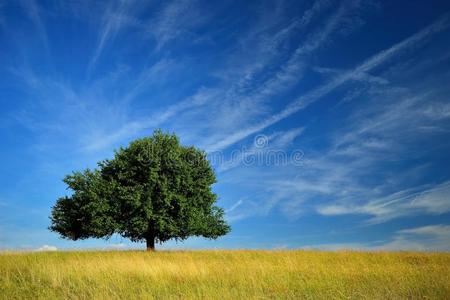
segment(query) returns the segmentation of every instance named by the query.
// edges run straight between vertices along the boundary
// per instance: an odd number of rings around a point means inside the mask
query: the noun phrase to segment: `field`
[[[450,253],[374,252],[353,252],[349,251],[333,252],[307,251],[252,251],[244,250],[234,251],[216,250],[210,251],[160,251],[149,253],[136,251],[56,252],[29,253],[9,252],[0,253],[0,299],[187,299],[199,298],[208,299],[343,299],[397,299],[401,298],[450,299]]]

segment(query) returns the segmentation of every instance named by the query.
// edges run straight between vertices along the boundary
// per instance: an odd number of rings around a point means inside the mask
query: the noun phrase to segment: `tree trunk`
[[[155,239],[154,237],[150,237],[146,239],[147,252],[148,251],[154,251],[155,249]]]

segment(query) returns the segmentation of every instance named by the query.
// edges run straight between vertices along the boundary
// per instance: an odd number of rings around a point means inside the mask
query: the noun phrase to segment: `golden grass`
[[[32,253],[5,252],[0,254],[0,299],[195,299],[329,299],[450,299],[450,253],[369,252],[271,251],[220,251],[165,251],[150,253],[135,251],[114,251],[106,252],[96,251]]]

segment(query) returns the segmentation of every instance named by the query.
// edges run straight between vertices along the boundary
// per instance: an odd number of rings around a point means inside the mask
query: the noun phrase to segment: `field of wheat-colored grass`
[[[349,299],[419,299],[450,299],[450,253],[372,252],[355,252],[349,251],[331,252],[309,251],[256,251],[242,250],[236,251],[216,250],[210,251],[159,251],[151,253],[136,251],[96,251],[29,253],[9,252],[0,253],[0,299],[192,299],[196,298],[211,299]]]

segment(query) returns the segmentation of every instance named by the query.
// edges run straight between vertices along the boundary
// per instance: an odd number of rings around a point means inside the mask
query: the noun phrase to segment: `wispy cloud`
[[[133,1],[118,1],[117,3],[113,1],[106,9],[104,13],[101,18],[101,25],[100,27],[97,45],[88,66],[88,73],[92,71],[109,41],[112,42],[115,38],[118,33],[122,30],[128,26],[134,25],[135,26],[139,24],[139,21],[131,15],[129,13],[130,6],[133,4]]]
[[[4,1],[0,1],[0,28],[5,26],[6,21],[5,20],[3,13],[3,10],[6,5],[6,2]]]
[[[127,103],[131,101],[137,97],[141,93],[149,88],[149,85],[159,82],[163,81],[169,77],[173,72],[177,70],[177,66],[181,65],[183,63],[181,61],[175,62],[174,60],[166,59],[161,59],[156,62],[148,68],[144,68],[135,78],[131,88],[121,100],[123,103]]]
[[[106,74],[80,87],[75,87],[63,79],[38,73],[28,67],[10,68],[11,73],[19,79],[18,84],[22,84],[22,90],[32,95],[34,101],[25,106],[16,117],[21,123],[45,140],[40,141],[50,147],[47,139],[70,132],[72,144],[78,151],[94,154],[114,146],[135,136],[144,130],[161,124],[164,119],[171,116],[187,104],[179,103],[164,113],[154,113],[149,117],[136,117],[130,110],[136,97],[150,88],[165,81],[171,72],[182,65],[181,61],[177,64],[169,60],[163,59],[137,72],[133,72],[129,68],[120,66],[114,71]],[[114,94],[108,91],[114,88]]]
[[[236,115],[232,120],[245,118],[252,120],[248,116],[260,111],[267,100],[276,97],[278,98],[300,82],[303,73],[308,64],[308,57],[328,41],[330,36],[339,29],[340,25],[344,23],[350,15],[358,14],[362,4],[358,1],[346,1],[338,7],[336,11],[328,18],[323,26],[318,28],[303,41],[300,44],[294,52],[269,78],[260,83],[252,90],[242,95],[233,95],[234,102],[238,102],[240,105],[233,108],[233,102],[223,102],[226,109],[220,115],[227,116],[228,121],[230,116]],[[329,1],[316,1],[311,8],[306,11],[300,19],[294,20],[291,24],[269,40],[280,42],[279,37],[285,37],[285,34],[291,30],[298,33],[305,30],[311,21],[332,5]],[[218,137],[214,137],[206,143],[206,148],[211,151],[221,150],[234,143],[226,140],[231,139],[236,140],[231,132],[231,138],[227,132],[226,134]],[[237,123],[233,121],[228,123],[226,127],[237,128],[242,128],[242,126],[230,126]],[[264,49],[272,49],[265,44]],[[217,144],[217,140],[222,141]]]
[[[82,148],[89,152],[93,152],[105,149],[139,134],[145,130],[158,128],[166,121],[181,112],[187,109],[191,109],[196,106],[204,104],[208,91],[202,90],[193,96],[170,106],[164,110],[152,113],[149,117],[137,118],[131,120],[128,118],[118,126],[114,126],[113,128],[107,128],[96,135],[91,135]],[[123,105],[125,105],[138,94],[144,84],[142,78],[137,80],[137,84],[123,97]],[[150,80],[150,74],[160,77],[162,73],[154,72],[152,68],[150,71],[145,71],[145,84],[149,84]],[[168,69],[164,71],[170,71],[170,67]]]
[[[391,241],[375,248],[386,250],[406,250],[429,251],[450,251],[450,225],[442,225],[432,225],[399,230]]]
[[[237,201],[230,207],[225,211],[227,214],[233,211],[241,205],[244,201],[241,199]]]
[[[295,145],[305,151],[302,165],[298,167],[286,166],[280,169],[274,168],[264,171],[248,166],[237,170],[247,186],[254,183],[264,196],[254,195],[254,205],[248,201],[232,214],[251,216],[262,213],[267,214],[277,207],[289,218],[295,219],[312,210],[317,210],[323,215],[336,215],[351,214],[366,215],[369,219],[368,224],[378,223],[406,216],[433,215],[448,212],[448,192],[445,184],[423,183],[430,166],[426,164],[417,164],[392,172],[385,172],[394,164],[402,164],[415,161],[428,155],[427,151],[417,145],[430,144],[434,136],[443,136],[449,129],[449,118],[443,118],[447,87],[442,87],[431,79],[425,86],[426,78],[420,76],[415,79],[422,83],[420,89],[414,80],[401,88],[396,87],[383,80],[383,85],[368,78],[366,82],[370,88],[359,94],[359,103],[353,106],[352,113],[342,120],[339,128],[326,132],[315,133],[314,139],[324,140],[328,147],[319,151],[310,151],[299,143]],[[448,149],[449,143],[442,142],[433,148]],[[428,107],[436,107],[437,113],[429,113]],[[307,125],[306,135],[300,141],[310,138]],[[397,71],[407,75],[407,70],[397,68]],[[409,189],[411,184],[416,185],[415,189]],[[405,205],[413,200],[414,204]]]
[[[413,48],[430,36],[447,28],[448,26],[448,15],[444,16],[429,26],[403,41],[373,56],[352,70],[346,72],[323,85],[301,96],[278,113],[273,115],[260,123],[235,132],[219,142],[210,145],[207,149],[218,150],[223,149],[282,120],[303,109],[315,102],[332,91],[356,77],[360,77],[360,73],[367,73],[391,59],[395,56],[406,50]]]
[[[338,243],[320,244],[301,246],[303,247],[300,248],[310,250],[308,249],[327,251],[331,251],[352,250],[360,251],[365,250],[370,250],[370,247],[363,243],[359,243],[355,242],[356,243]]]
[[[298,83],[301,78],[301,74],[304,69],[306,56],[320,47],[334,30],[338,27],[339,23],[345,16],[345,14],[349,9],[346,4],[342,4],[338,8],[336,12],[328,19],[323,27],[318,29],[303,42],[298,47],[285,63],[279,69],[273,76],[259,86],[250,96],[253,100],[273,95],[286,89],[294,83]],[[272,47],[265,46],[264,49],[276,49],[278,44],[288,35],[290,31],[304,31],[313,20],[331,5],[330,1],[316,1],[310,9],[306,10],[301,18],[295,20],[288,26],[278,32],[270,41]]]
[[[431,187],[426,186],[399,191],[387,196],[369,201],[364,204],[349,203],[345,205],[334,204],[318,207],[318,213],[325,215],[363,214],[373,217],[367,221],[371,224],[385,222],[394,218],[422,214],[443,214],[450,211],[450,182],[445,182]]]
[[[29,68],[12,69],[12,73],[18,78],[23,90],[33,96],[33,101],[23,106],[22,110],[15,115],[16,120],[35,133],[36,140],[39,144],[44,145],[47,151],[52,147],[60,147],[48,141],[55,139],[64,139],[68,142],[66,146],[71,145],[73,150],[82,148],[85,142],[90,140],[90,136],[94,136],[101,130],[110,126],[114,126],[115,122],[121,121],[125,118],[127,110],[122,107],[120,102],[112,105],[111,100],[100,95],[96,81],[90,87],[83,89],[75,89],[68,82],[43,75],[41,77]],[[67,135],[71,137],[69,142]],[[117,79],[111,78],[112,82]]]
[[[395,173],[386,173],[381,170],[395,162],[416,160],[429,154],[417,146],[432,140],[434,136],[440,136],[449,130],[448,118],[442,118],[442,110],[438,109],[437,113],[429,113],[428,107],[444,107],[440,94],[448,88],[436,87],[433,82],[429,85],[410,90],[405,88],[385,87],[373,90],[367,94],[371,100],[349,117],[348,126],[336,132],[329,150],[318,159],[312,159],[307,166],[321,170],[319,178],[320,182],[327,182],[329,187],[334,187],[327,180],[332,177],[337,185],[331,191],[335,200],[317,207],[318,212],[324,215],[360,214],[370,216],[368,223],[378,223],[401,217],[425,214],[441,214],[449,211],[450,190],[448,190],[448,182],[419,184],[426,173],[427,165],[415,164],[407,170],[399,170]],[[364,183],[359,179],[368,177],[378,178],[380,182]],[[435,148],[446,149],[448,143],[442,142]],[[339,192],[350,188],[354,190],[348,195]],[[409,188],[413,182],[415,187]],[[336,179],[335,174],[340,174]]]
[[[302,134],[304,128],[294,128],[287,131],[277,132],[267,136],[264,135],[260,136],[262,145],[258,144],[257,138],[248,148],[244,147],[238,151],[233,152],[230,159],[219,164],[216,169],[218,173],[224,172],[237,167],[242,166],[242,162],[248,160],[251,156],[253,160],[262,160],[256,163],[269,165],[270,163],[277,164],[287,164],[289,157],[286,147],[290,145],[298,136]]]
[[[218,76],[222,82],[216,87],[201,87],[192,95],[177,103],[173,104],[150,116],[141,120],[135,120],[127,124],[116,133],[112,133],[113,137],[129,131],[125,128],[133,128],[132,133],[136,130],[143,130],[161,125],[176,115],[179,119],[178,123],[191,122],[180,118],[186,117],[196,119],[198,113],[202,119],[207,118],[203,125],[199,124],[194,131],[216,128],[216,132],[221,135],[231,127],[238,126],[244,119],[259,115],[264,110],[257,103],[271,95],[262,91],[257,91],[253,85],[259,81],[258,77],[279,57],[282,50],[281,47],[291,35],[298,33],[299,28],[305,26],[319,14],[320,10],[324,9],[330,5],[327,1],[318,1],[311,9],[307,11],[301,19],[296,19],[280,27],[280,20],[273,16],[261,16],[259,24],[244,34],[240,40],[241,46],[234,50],[222,60],[228,61],[226,66],[220,70]],[[167,28],[163,30],[155,30],[155,35],[172,33],[172,25],[177,28],[182,27],[183,18],[166,20],[166,14],[173,14],[179,11],[187,2],[169,4],[158,16],[157,20],[153,20],[156,24],[156,28]],[[196,14],[196,6],[192,12],[182,12],[189,14]],[[167,37],[162,39],[165,43],[170,41]],[[132,96],[134,88],[130,93]],[[247,50],[251,48],[251,53]]]
[[[335,12],[328,18],[323,26],[317,29],[312,33],[309,36],[305,41],[301,43],[287,62],[276,75],[275,78],[291,77],[289,73],[296,73],[293,69],[298,68],[299,60],[301,56],[312,52],[316,50],[328,40],[333,32],[335,32],[341,23],[345,18],[346,14],[352,11],[360,5],[360,1],[345,1],[339,5]],[[301,20],[298,23],[304,26],[311,20],[313,15],[323,9],[327,2],[317,1],[312,8],[306,12]]]
[[[223,82],[217,87],[199,89],[197,93],[176,104],[170,106],[158,113],[157,117],[151,115],[148,119],[134,120],[111,134],[107,138],[117,140],[145,129],[160,125],[176,115],[180,118],[180,112],[182,118],[186,116],[194,118],[197,113],[205,117],[204,112],[208,110],[209,116],[204,125],[211,129],[215,128],[215,134],[200,143],[209,151],[220,150],[213,146],[217,139],[223,139],[233,128],[246,126],[248,121],[260,116],[266,112],[264,102],[271,97],[289,89],[299,81],[299,67],[307,57],[308,53],[311,53],[325,43],[327,37],[337,30],[345,21],[348,17],[355,15],[355,10],[359,10],[362,5],[359,1],[345,1],[323,26],[310,35],[306,41],[302,43],[288,61],[282,65],[280,69],[269,78],[261,83],[259,77],[280,55],[280,46],[293,34],[297,34],[304,29],[324,11],[332,6],[330,1],[316,1],[311,8],[305,11],[302,17],[293,20],[285,26],[280,28],[277,20],[261,20],[261,24],[249,31],[245,37],[241,39],[243,52],[233,52],[231,56],[235,61],[237,56],[246,62],[238,67],[232,63],[229,67],[233,74],[227,74],[226,68],[220,72],[225,75]],[[180,2],[175,2],[167,4],[151,23],[151,30],[156,38],[160,40],[158,48],[180,35],[179,28],[189,28],[199,26],[201,22],[194,22],[190,19],[199,12],[196,3]],[[140,89],[140,82],[130,93]],[[246,53],[248,47],[252,48],[251,55]],[[203,109],[195,111],[201,105]],[[197,127],[198,132],[203,127]],[[186,7],[193,8],[187,11]],[[190,25],[183,26],[184,22]],[[181,17],[175,18],[179,13]]]
[[[44,22],[41,17],[42,13],[42,9],[35,0],[21,0],[20,3],[28,17],[33,23],[35,27],[35,29],[40,37],[47,53],[48,53],[49,49],[49,45],[48,40],[47,33]]]
[[[9,128],[18,128],[19,135],[1,151],[12,151],[12,157],[24,155],[33,161],[32,174],[17,175],[41,195],[35,186],[64,193],[63,187],[54,183],[71,170],[94,166],[96,161],[112,155],[112,150],[159,127],[178,134],[183,144],[195,145],[213,154],[218,150],[224,160],[214,165],[218,177],[217,190],[229,221],[234,222],[248,218],[268,216],[298,223],[306,216],[334,222],[343,216],[352,225],[369,225],[396,220],[388,225],[396,226],[406,217],[416,220],[440,219],[450,212],[449,202],[450,186],[444,166],[450,144],[447,137],[450,132],[449,80],[448,65],[450,58],[444,41],[449,31],[449,14],[444,15],[429,26],[392,46],[392,39],[409,35],[418,22],[381,37],[375,34],[368,45],[361,43],[372,30],[378,32],[379,18],[372,18],[375,7],[372,1],[350,0],[341,1],[321,0],[295,4],[291,1],[228,2],[218,5],[200,1],[140,2],[135,1],[48,3],[24,0],[18,5],[5,4],[0,0],[0,24],[2,12],[6,21],[18,25],[0,33],[5,35],[3,82],[6,102],[0,126],[8,125],[5,136],[10,138]],[[430,233],[441,229],[430,228],[400,230],[382,241],[365,244],[360,242],[327,245],[334,249],[342,246],[365,247],[420,248],[426,239],[438,241],[444,235]],[[301,164],[248,162],[253,157],[269,158],[271,154],[289,155],[298,149]],[[29,228],[22,233],[23,240],[32,239],[33,249],[47,239],[33,237],[36,233]],[[51,61],[42,61],[42,53],[31,46],[48,44],[52,51]],[[53,191],[35,204],[50,207]],[[10,192],[28,200],[29,189]],[[1,206],[5,212],[15,203],[9,194],[3,193],[10,206]],[[4,230],[1,239],[11,243],[15,237]],[[259,134],[266,139],[263,147],[254,143]],[[68,44],[51,39],[64,35]],[[45,223],[48,209],[39,212]],[[342,49],[353,51],[358,55],[341,52]],[[27,146],[10,150],[22,142]],[[119,239],[116,248],[126,247]],[[14,15],[26,17],[14,21]],[[320,100],[323,105],[311,105]],[[92,45],[82,51],[83,45]]]
[[[158,50],[162,49],[165,45],[174,40],[181,37],[188,38],[192,38],[191,30],[204,23],[208,15],[200,11],[197,1],[181,0],[183,1],[174,1],[168,2],[151,22],[147,26],[148,33],[154,37],[156,41],[156,45],[155,49]]]
[[[372,251],[376,250],[389,251],[450,251],[450,225],[438,224],[440,225],[431,225],[420,227],[409,228],[396,231],[390,239],[386,241],[376,241],[364,243],[359,242],[355,242],[331,244],[324,244],[310,245],[302,247],[308,249],[316,249],[333,251],[340,250],[357,250]]]
[[[409,161],[427,153],[413,151],[421,141],[428,140],[430,131],[420,131],[420,129],[433,123],[438,133],[446,123],[424,115],[422,107],[429,105],[428,97],[417,92],[413,98],[395,91],[391,95],[384,93],[375,95],[372,103],[365,102],[364,109],[365,114],[349,119],[350,126],[337,131],[332,137],[332,142],[328,150],[312,155],[306,154],[306,161],[298,177],[286,180],[284,185],[291,184],[299,194],[300,201],[287,201],[285,212],[294,217],[303,202],[314,199],[321,199],[327,203],[318,206],[318,212],[324,215],[359,214],[371,216],[370,223],[377,223],[404,216],[427,214],[433,214],[431,207],[436,207],[433,211],[438,214],[438,206],[442,214],[449,209],[445,208],[447,189],[447,183],[422,185],[413,189],[401,188],[415,182],[416,186],[426,172],[427,165],[415,165],[405,170],[399,170],[394,174],[382,172],[383,168],[389,166],[392,160],[399,161]],[[414,199],[415,204],[406,204]],[[363,178],[373,178],[370,182]],[[388,105],[384,100],[393,103]],[[315,187],[314,193],[310,187]],[[418,198],[418,193],[423,196]],[[443,149],[447,146],[442,144]]]

